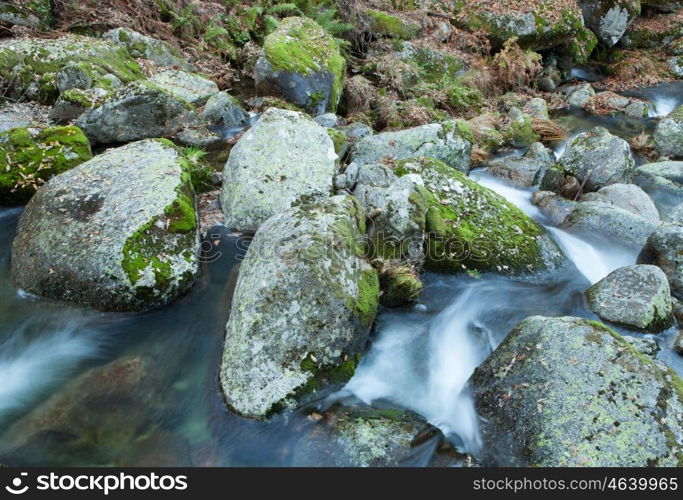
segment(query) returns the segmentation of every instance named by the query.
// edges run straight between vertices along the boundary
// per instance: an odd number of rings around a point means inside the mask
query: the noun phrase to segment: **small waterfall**
[[[0,386],[0,422],[9,415],[27,406],[42,395],[47,390],[65,380],[77,369],[79,363],[98,354],[101,343],[85,329],[82,321],[73,318],[63,320],[53,318],[49,321],[29,319],[13,332],[11,336],[0,344],[0,372],[2,379]]]

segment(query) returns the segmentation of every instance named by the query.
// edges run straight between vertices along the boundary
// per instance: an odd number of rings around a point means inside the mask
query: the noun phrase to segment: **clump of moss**
[[[462,173],[433,158],[415,158],[398,161],[394,171],[399,177],[413,172],[422,175],[428,192],[426,222],[427,235],[426,266],[432,269],[455,272],[462,272],[469,269],[490,270],[511,274],[545,269],[548,265],[544,262],[542,249],[539,240],[543,234],[543,229],[523,212],[499,195],[473,181]]]
[[[371,32],[380,37],[384,37],[395,38],[405,40],[409,40],[413,38],[419,33],[420,29],[418,25],[404,21],[400,18],[378,10],[368,9],[365,13],[368,19]]]
[[[535,143],[540,141],[541,137],[534,130],[532,121],[530,117],[525,116],[520,119],[512,121],[505,130],[503,135],[506,142],[515,147],[528,147]]]
[[[65,127],[51,127],[35,130],[24,128],[14,128],[0,133],[0,149],[4,152],[0,156],[0,205],[9,206],[24,204],[30,199],[39,187],[52,177],[68,170],[92,158],[90,143],[83,133],[78,127],[69,126]]]
[[[341,131],[336,129],[328,128],[327,131],[328,134],[332,140],[334,145],[335,151],[340,158],[344,156],[349,146],[349,141],[346,135]]]
[[[389,307],[398,307],[409,303],[414,302],[418,299],[423,287],[423,284],[412,268],[408,266],[394,266],[382,271],[380,278],[380,283],[382,291],[381,300],[382,305]]]

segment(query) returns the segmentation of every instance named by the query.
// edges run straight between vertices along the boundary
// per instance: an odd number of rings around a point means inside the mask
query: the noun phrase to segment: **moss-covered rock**
[[[88,140],[78,127],[62,127],[30,128],[14,128],[0,133],[0,203],[3,207],[24,204],[34,195],[37,189],[52,177],[68,170],[92,158],[91,148]]]
[[[365,13],[371,33],[377,36],[407,40],[414,38],[420,31],[420,26],[412,22],[406,21],[397,16],[373,9],[367,9]]]
[[[404,130],[383,133],[365,137],[354,144],[351,159],[360,165],[376,163],[384,161],[394,161],[416,156],[427,156],[436,158],[444,162],[452,168],[468,173],[471,162],[471,153],[472,143],[462,134],[463,129],[458,127],[458,122],[454,121],[441,124],[434,123]]]
[[[211,80],[203,76],[193,73],[177,70],[169,70],[153,75],[149,80],[149,82],[174,96],[180,101],[187,102],[196,107],[205,105],[210,97],[216,94],[219,90],[217,84]]]
[[[301,205],[275,214],[259,228],[242,263],[227,326],[220,380],[227,404],[235,411],[247,417],[262,418],[330,385],[338,387],[352,376],[376,314],[379,300],[379,283],[376,271],[362,261],[365,215],[357,200],[350,196],[336,196],[317,203]]]
[[[604,320],[629,327],[651,332],[657,333],[670,327],[673,322],[673,309],[670,290],[666,275],[658,267],[650,265],[634,265],[620,268],[614,271],[586,291],[589,307]]]
[[[118,45],[125,47],[132,57],[148,59],[161,67],[180,67],[184,69],[189,69],[189,65],[184,59],[179,50],[175,47],[163,41],[142,34],[127,28],[116,28],[106,32],[103,36],[104,39],[109,40]]]
[[[258,95],[281,97],[304,109],[313,115],[317,115],[327,111],[335,112],[343,89],[346,64],[333,38],[311,19],[296,17],[292,17],[282,20],[276,31],[265,38],[262,53],[257,62],[254,71]]]
[[[603,127],[596,127],[590,131],[580,134],[571,141],[558,162],[563,169],[576,177],[581,183],[585,183],[585,191],[595,191],[610,184],[621,183],[628,183],[632,180],[635,170],[635,164],[629,144],[625,140],[613,135]]]
[[[473,269],[501,272],[507,274],[518,274],[550,270],[563,265],[566,259],[553,240],[544,229],[516,207],[499,195],[468,178],[463,174],[432,158],[419,158],[398,161],[395,169],[396,175],[420,174],[429,193],[426,216],[427,246],[426,266],[432,269],[455,272]]]
[[[167,304],[187,290],[194,282],[199,270],[199,240],[195,196],[189,173],[184,170],[181,153],[167,140],[147,140],[110,150],[75,168],[52,178],[30,201],[21,217],[12,253],[12,275],[15,282],[28,292],[54,299],[60,299],[104,310],[125,311],[146,309]]]
[[[380,273],[380,286],[382,293],[380,300],[382,304],[387,307],[399,307],[414,302],[418,300],[423,287],[423,283],[412,268],[408,266],[392,266]]]
[[[190,103],[179,98],[149,81],[139,81],[131,84],[113,94],[99,106],[88,110],[75,122],[86,134],[93,144],[112,144],[125,143],[147,138],[172,137],[195,119],[194,108]]]
[[[481,457],[485,465],[558,467],[565,466],[641,467],[648,466],[683,466],[683,382],[671,369],[666,369],[638,351],[617,334],[600,323],[572,317],[548,318],[535,316],[526,319],[515,328],[471,377],[470,384],[481,419],[481,431],[485,457]]]
[[[119,85],[137,80],[144,77],[138,65],[125,49],[105,41],[75,36],[69,36],[57,39],[12,39],[0,41],[0,82],[7,91],[7,97],[18,98],[22,97],[48,104],[54,103],[60,92],[76,86],[84,89],[97,87],[111,89]]]
[[[333,142],[326,130],[305,115],[291,111],[269,108],[251,129],[246,132],[232,149],[223,173],[223,187],[221,202],[226,223],[229,228],[246,232],[255,232],[266,219],[302,201],[329,197],[332,192],[337,156]]]
[[[66,124],[75,120],[88,110],[101,105],[111,94],[106,90],[99,88],[84,90],[78,88],[74,88],[62,92],[50,111],[49,115],[51,119],[60,124]]]
[[[457,12],[455,23],[474,31],[482,29],[495,47],[502,47],[507,40],[516,37],[521,47],[536,50],[553,48],[566,42],[573,38],[583,26],[583,17],[575,1],[562,2],[558,7],[556,0],[539,0],[529,4],[517,3],[507,5],[499,4],[497,9],[492,9],[489,0],[457,0],[453,2],[453,7]]]
[[[428,204],[429,193],[425,190],[422,178],[415,174],[398,177],[391,168],[381,164],[371,164],[360,167],[353,193],[369,215],[368,228],[368,249],[371,256],[376,258],[422,262],[425,231],[425,216]]]
[[[528,148],[533,144],[540,141],[541,137],[533,130],[532,119],[528,116],[524,115],[511,121],[503,132],[504,141],[514,147],[521,148]]]
[[[574,38],[557,48],[557,51],[560,56],[561,67],[569,69],[586,63],[598,44],[598,40],[596,36],[590,29],[583,27],[577,33]]]

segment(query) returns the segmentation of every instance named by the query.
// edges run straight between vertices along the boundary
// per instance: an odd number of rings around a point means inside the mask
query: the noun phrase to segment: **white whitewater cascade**
[[[439,314],[431,315],[417,312],[387,313],[381,318],[379,331],[370,351],[340,395],[352,394],[368,405],[383,400],[416,411],[448,435],[458,435],[465,449],[476,454],[481,445],[476,412],[471,396],[463,392],[469,377],[496,344],[492,334],[477,320],[490,314],[491,300],[500,300],[500,295],[492,296],[492,281],[472,280]],[[635,257],[632,253],[618,253],[612,248],[596,246],[559,228],[547,227],[551,234],[580,271],[593,284],[616,268],[634,263]],[[472,178],[501,195],[533,218],[542,223],[544,219],[538,208],[531,203],[531,191],[514,187],[486,173],[474,172]],[[489,341],[482,343],[482,332]],[[516,293],[512,285],[509,293]]]

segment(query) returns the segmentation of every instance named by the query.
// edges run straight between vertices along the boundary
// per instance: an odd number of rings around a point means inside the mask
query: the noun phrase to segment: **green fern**
[[[303,16],[304,14],[299,8],[298,6],[292,3],[283,3],[274,5],[268,9],[268,14],[279,17],[298,16]]]

